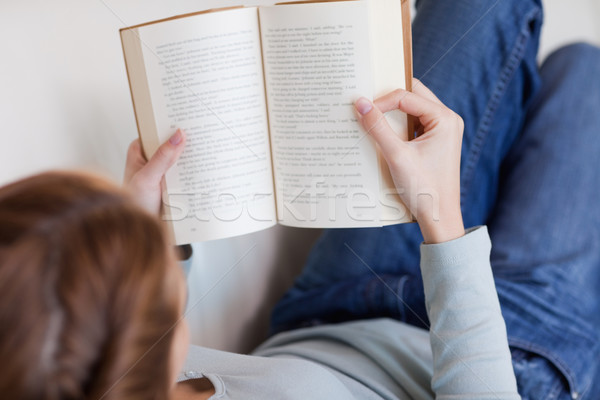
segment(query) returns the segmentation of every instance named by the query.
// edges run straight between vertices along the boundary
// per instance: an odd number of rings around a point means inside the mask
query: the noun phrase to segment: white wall
[[[127,144],[137,136],[118,32],[118,28],[177,14],[239,4],[236,0],[178,0],[168,1],[146,0],[28,0],[14,1],[2,0],[0,4],[0,143],[0,184],[49,168],[91,169],[117,181],[121,179]],[[194,342],[218,348],[241,351],[248,350],[264,332],[269,307],[289,283],[303,261],[309,246],[317,232],[279,227],[271,230],[238,238],[195,245],[196,264],[190,277],[190,321]],[[543,55],[560,43],[584,38],[600,43],[600,3],[596,0],[547,0],[547,21],[542,46]],[[254,0],[245,4],[269,4],[270,0]]]
[[[545,22],[540,47],[540,59],[544,58],[553,50],[560,46],[577,41],[585,40],[600,46],[600,0],[572,0],[568,1],[560,0],[543,0],[545,8]]]

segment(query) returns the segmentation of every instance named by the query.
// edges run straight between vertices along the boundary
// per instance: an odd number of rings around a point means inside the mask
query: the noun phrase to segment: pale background
[[[85,169],[95,171],[117,181],[121,180],[127,145],[137,134],[118,33],[119,28],[168,16],[210,8],[241,4],[241,0],[53,0],[0,0],[0,163],[0,185],[48,168]],[[195,245],[194,265],[189,279],[190,291],[188,313],[193,343],[235,351],[247,351],[264,336],[269,308],[287,286],[303,261],[317,231],[278,228],[237,238]],[[557,46],[576,40],[584,40],[600,44],[600,0],[546,0],[546,22],[543,34],[541,58]],[[269,0],[249,0],[245,4],[270,4]]]

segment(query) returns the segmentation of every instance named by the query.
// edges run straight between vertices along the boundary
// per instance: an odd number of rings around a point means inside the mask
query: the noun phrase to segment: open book
[[[231,237],[264,229],[277,223],[298,227],[371,227],[412,221],[412,217],[398,197],[388,169],[372,138],[360,129],[353,112],[353,102],[361,96],[375,98],[397,88],[409,89],[412,78],[410,23],[408,0],[356,0],[292,3],[263,7],[240,7],[189,14],[122,29],[121,36],[138,128],[145,154],[149,157],[179,127],[187,133],[187,145],[178,163],[167,173],[164,197],[164,219],[169,221],[177,244]],[[400,135],[408,135],[406,116],[398,111],[385,116]]]

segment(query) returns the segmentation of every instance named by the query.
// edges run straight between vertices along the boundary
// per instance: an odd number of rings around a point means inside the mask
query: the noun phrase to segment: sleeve
[[[491,244],[487,229],[483,226],[469,229],[464,237],[440,244],[421,245],[421,264],[428,315],[431,323],[430,338],[434,364],[432,387],[438,399],[520,399],[512,366],[505,325],[501,312],[490,264]]]

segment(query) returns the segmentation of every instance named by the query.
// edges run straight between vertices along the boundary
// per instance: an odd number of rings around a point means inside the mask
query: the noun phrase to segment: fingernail
[[[364,115],[371,111],[373,107],[372,103],[367,99],[363,97],[360,97],[355,103],[355,107],[360,114]]]
[[[178,130],[170,137],[169,141],[171,145],[176,146],[181,142],[182,138],[182,133],[180,129],[176,129]]]

